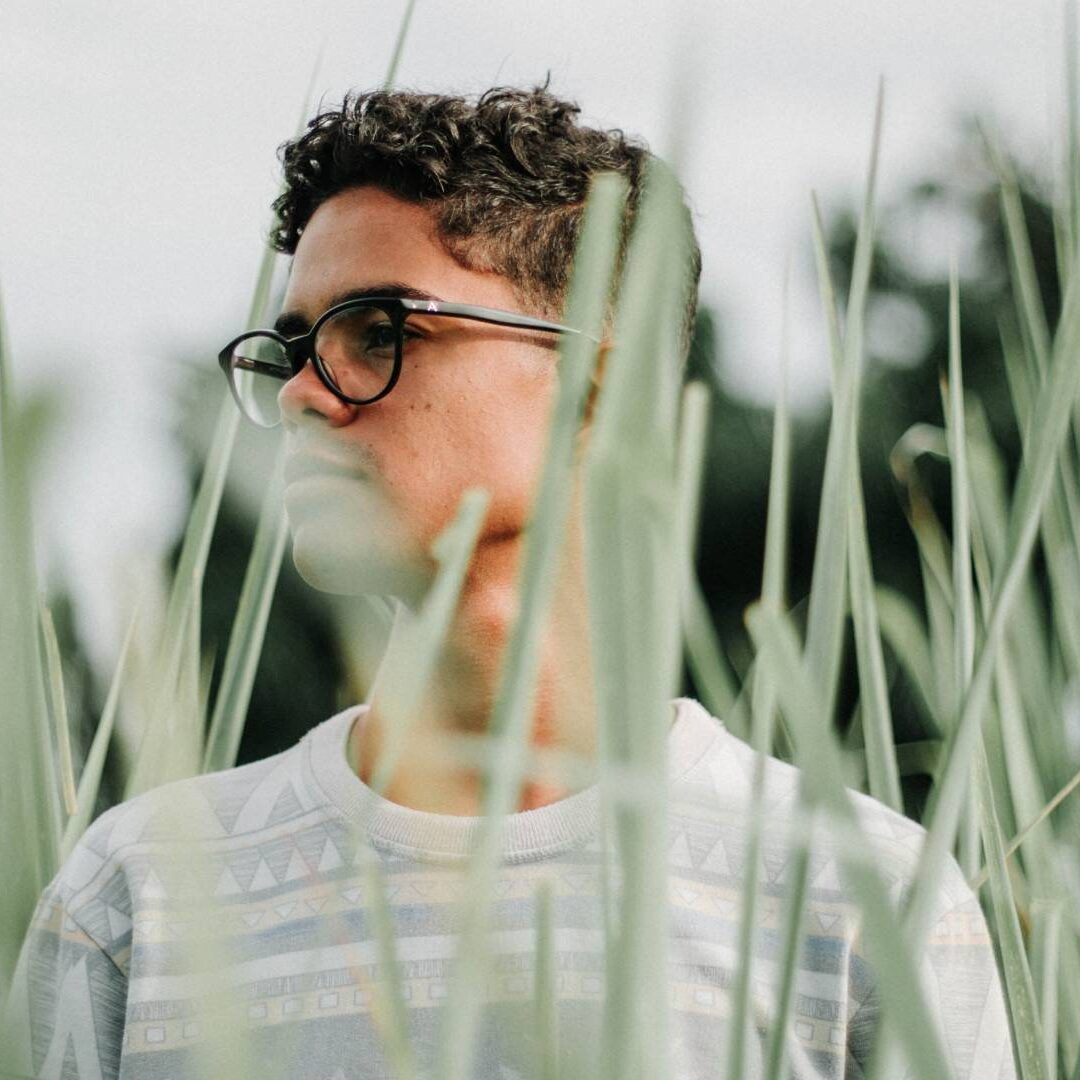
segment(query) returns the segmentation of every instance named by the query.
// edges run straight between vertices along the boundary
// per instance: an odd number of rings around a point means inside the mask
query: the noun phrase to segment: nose
[[[313,362],[309,359],[301,370],[284,384],[277,395],[285,428],[294,429],[307,420],[321,417],[333,427],[340,427],[349,423],[355,418],[358,407],[343,401],[326,386],[315,369]]]

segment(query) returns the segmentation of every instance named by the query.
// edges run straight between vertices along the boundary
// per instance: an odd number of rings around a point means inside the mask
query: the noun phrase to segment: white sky
[[[277,183],[276,146],[292,133],[320,47],[324,51],[317,88],[332,102],[348,87],[373,87],[383,76],[405,2],[163,0],[5,0],[0,12],[0,279],[18,389],[60,383],[74,392],[42,476],[38,534],[49,569],[75,579],[91,626],[116,627],[110,568],[139,552],[155,554],[175,535],[184,509],[181,460],[169,433],[172,403],[161,379],[165,357],[201,350],[212,367],[216,348],[242,325]],[[807,259],[809,191],[818,189],[829,209],[861,189],[878,77],[886,78],[886,110],[880,188],[883,200],[946,159],[957,113],[978,107],[1036,164],[1058,155],[1062,10],[1058,0],[891,0],[736,0],[726,3],[638,0],[419,1],[397,82],[413,88],[475,92],[496,84],[528,84],[551,74],[553,91],[581,102],[587,119],[643,135],[658,153],[678,151],[705,255],[701,297],[722,312],[730,381],[764,400],[775,388],[781,281],[786,257],[793,260],[793,393],[804,405],[820,398],[828,375],[815,289]],[[94,650],[104,660],[116,647],[111,639]]]

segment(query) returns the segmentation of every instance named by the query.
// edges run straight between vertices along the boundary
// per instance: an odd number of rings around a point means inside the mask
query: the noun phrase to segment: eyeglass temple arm
[[[268,375],[286,381],[292,378],[293,374],[292,370],[278,365],[243,357],[237,357],[232,360],[233,366]]]
[[[576,328],[522,314],[510,313],[484,307],[450,302],[402,299],[402,304],[408,311],[421,313],[428,312],[468,318],[493,324],[558,333],[564,333],[581,335],[598,344],[598,339]]]

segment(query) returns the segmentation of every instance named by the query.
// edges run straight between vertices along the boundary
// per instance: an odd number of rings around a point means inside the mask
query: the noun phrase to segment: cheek
[[[417,391],[403,408],[396,433],[390,433],[392,452],[387,457],[386,479],[403,512],[414,522],[418,532],[432,540],[454,515],[462,492],[471,487],[485,488],[492,497],[487,524],[492,531],[520,527],[527,518],[546,447],[554,380],[550,374],[510,379],[504,369],[501,378],[484,378],[481,370],[443,389],[439,398],[429,380],[416,379],[413,384]]]

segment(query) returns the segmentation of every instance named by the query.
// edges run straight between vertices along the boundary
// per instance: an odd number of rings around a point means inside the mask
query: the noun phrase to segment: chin
[[[410,604],[417,603],[425,591],[431,573],[414,553],[415,545],[408,542],[399,524],[381,506],[378,512],[370,505],[359,505],[352,500],[323,503],[309,499],[289,498],[287,492],[286,511],[293,542],[293,561],[303,580],[319,591],[344,596],[378,595],[395,596]]]
[[[293,562],[304,581],[319,591],[344,596],[378,595],[395,596],[410,604],[416,604],[426,590],[427,578],[418,564],[393,556],[387,552],[356,545],[344,554],[336,545],[327,543],[324,537],[310,537],[310,528],[301,528],[293,534]]]

